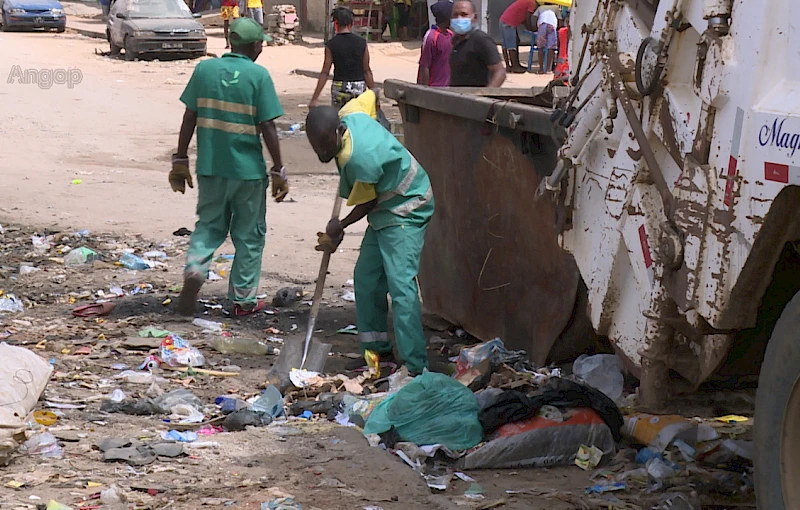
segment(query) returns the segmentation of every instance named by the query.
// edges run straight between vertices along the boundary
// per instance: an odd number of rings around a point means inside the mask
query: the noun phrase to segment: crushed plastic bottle
[[[15,295],[11,294],[7,294],[7,295],[0,297],[0,312],[20,312],[24,311],[24,307],[21,301]]]
[[[267,355],[276,355],[280,353],[279,349],[262,340],[254,340],[242,338],[226,337],[216,337],[211,344],[211,347],[218,352],[224,354],[231,354],[254,355],[260,356]]]
[[[271,385],[266,388],[262,394],[252,405],[253,410],[260,413],[266,413],[270,415],[274,418],[278,417],[284,413],[283,402],[283,397],[278,389],[275,386]]]
[[[223,324],[218,322],[208,320],[199,318],[195,318],[192,322],[192,324],[205,330],[215,332],[221,332],[223,329]]]
[[[591,356],[582,355],[577,358],[573,365],[573,373],[588,385],[602,392],[614,402],[620,399],[623,389],[624,383],[624,379],[621,371],[622,367],[621,362],[617,356],[608,354],[600,354]]]
[[[31,455],[38,455],[44,458],[61,458],[63,455],[63,451],[56,438],[50,432],[42,432],[44,433],[37,434],[28,439],[23,445],[22,450]]]
[[[130,253],[124,253],[121,257],[119,263],[126,268],[132,270],[143,270],[150,269],[153,267],[151,263],[141,258]]]
[[[664,462],[661,458],[656,457],[649,460],[646,465],[647,473],[656,480],[661,481],[675,476],[680,472]]]

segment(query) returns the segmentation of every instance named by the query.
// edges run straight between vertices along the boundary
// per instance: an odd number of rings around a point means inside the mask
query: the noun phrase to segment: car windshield
[[[170,18],[192,18],[192,12],[182,0],[129,0],[128,7],[130,18],[157,18],[161,19]]]

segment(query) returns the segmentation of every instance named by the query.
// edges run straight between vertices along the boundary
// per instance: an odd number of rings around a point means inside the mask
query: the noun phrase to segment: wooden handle
[[[312,305],[308,321],[303,356],[300,368],[304,365],[315,326],[316,319],[320,306],[330,259],[331,253],[327,251],[323,253],[315,289],[312,299]],[[338,219],[341,211],[342,199],[339,195],[338,188],[332,212],[331,219]]]

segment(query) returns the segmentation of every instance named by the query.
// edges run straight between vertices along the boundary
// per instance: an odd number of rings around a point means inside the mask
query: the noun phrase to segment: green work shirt
[[[197,112],[197,153],[196,172],[198,176],[211,176],[245,180],[258,180],[267,178],[266,168],[261,141],[259,135],[258,124],[280,117],[284,113],[267,70],[243,55],[228,53],[219,58],[211,59],[198,63],[180,99],[188,109]]]
[[[342,116],[341,121],[346,127],[349,134],[351,146],[351,154],[344,164],[337,163],[340,175],[339,193],[342,198],[349,198],[356,182],[374,185],[378,203],[368,215],[367,219],[371,227],[377,230],[390,226],[406,224],[423,225],[429,221],[434,211],[434,199],[428,175],[403,145],[388,131],[366,113],[352,113]]]

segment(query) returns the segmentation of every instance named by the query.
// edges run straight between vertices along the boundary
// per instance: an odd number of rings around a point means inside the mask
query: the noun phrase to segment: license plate
[[[183,48],[183,43],[176,43],[164,42],[166,43],[162,43],[162,48],[165,49],[179,49]]]
[[[33,21],[34,21],[35,24],[42,24],[43,22],[43,18],[41,17],[35,17]]]

